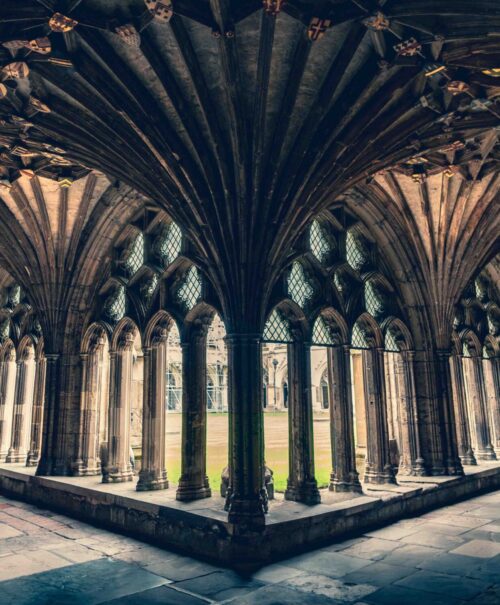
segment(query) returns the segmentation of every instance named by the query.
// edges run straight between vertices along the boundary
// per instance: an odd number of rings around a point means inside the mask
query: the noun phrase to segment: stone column
[[[367,445],[366,468],[364,482],[377,484],[396,483],[390,459],[385,391],[384,360],[384,349],[365,349],[363,353],[363,364],[366,410],[367,426]]]
[[[46,359],[42,354],[36,363],[35,385],[34,390],[33,411],[31,427],[30,444],[30,448],[28,453],[26,466],[37,466],[40,455],[43,411],[45,396],[46,368]]]
[[[493,445],[496,456],[500,458],[500,371],[498,358],[491,357],[482,360],[483,366],[483,374],[485,378],[485,382],[487,410],[491,419],[492,432],[493,436]]]
[[[99,421],[103,383],[103,361],[104,338],[98,336],[90,345],[89,353],[81,353],[82,373],[82,386],[79,436],[79,450],[74,472],[75,475],[84,476],[97,475],[101,473],[101,465],[99,447]]]
[[[468,392],[469,399],[474,416],[474,422],[476,442],[477,449],[475,453],[478,460],[495,460],[496,456],[491,441],[491,435],[488,416],[486,408],[486,400],[484,386],[484,378],[482,368],[482,362],[479,356],[465,357],[462,359],[466,365],[466,369]]]
[[[35,474],[43,476],[55,474],[57,471],[57,443],[59,416],[58,407],[58,399],[60,394],[61,376],[61,358],[59,354],[45,354],[46,362],[46,383],[43,419],[42,442],[40,460]]]
[[[267,510],[267,493],[264,486],[264,450],[262,397],[261,338],[260,334],[231,334],[226,336],[228,363],[229,423],[230,428],[229,447],[229,485],[226,506],[229,511],[229,522],[236,524],[244,531],[247,526],[262,527],[266,521],[264,515]]]
[[[436,350],[436,370],[437,392],[438,396],[437,400],[441,414],[441,430],[446,474],[451,475],[463,475],[463,468],[458,453],[456,426],[453,402],[452,399],[452,384],[449,359],[450,355],[449,351],[443,350]]]
[[[30,349],[27,347],[23,354],[23,358],[17,361],[16,393],[15,397],[11,445],[5,462],[17,463],[22,462],[26,462],[28,451],[31,432],[31,422],[34,392],[35,366],[34,360],[30,355]]]
[[[471,442],[470,425],[468,415],[467,404],[464,391],[464,381],[462,361],[461,357],[457,355],[450,355],[452,387],[457,437],[458,453],[461,461],[463,465],[476,465],[477,463],[472,447]]]
[[[12,432],[12,423],[14,411],[14,404],[16,380],[16,370],[15,349],[12,347],[6,355],[1,363],[0,374],[1,383],[0,384],[0,462],[5,461],[11,444]]]
[[[142,442],[142,463],[136,490],[141,491],[167,489],[168,485],[166,465],[166,399],[167,344],[168,332],[166,328],[160,328],[155,335],[151,346],[143,350],[144,358],[144,372]]]
[[[398,375],[402,380],[402,390],[404,394],[405,419],[402,428],[406,433],[406,439],[408,440],[411,470],[411,474],[417,476],[425,476],[427,473],[424,459],[422,455],[420,428],[416,391],[414,369],[414,359],[415,355],[414,351],[406,350],[400,353],[400,361],[398,358]]]
[[[302,502],[310,505],[320,503],[320,496],[315,477],[314,463],[313,419],[311,389],[310,345],[297,338],[294,343],[288,346],[288,381],[289,385],[288,406],[289,432],[289,475],[284,499]]]
[[[108,444],[108,459],[107,468],[103,469],[103,483],[133,481],[133,472],[130,459],[130,439],[132,372],[134,339],[134,334],[131,330],[125,332],[120,339],[117,350],[110,352],[111,383],[110,388]]]
[[[182,406],[182,469],[176,496],[177,500],[186,501],[210,497],[211,491],[206,471],[207,433],[207,361],[206,344],[209,321],[208,317],[199,319],[197,324],[191,327],[187,336],[183,339],[182,346],[183,401]]]
[[[353,408],[350,363],[350,351],[348,345],[342,345],[327,349],[328,373],[330,387],[329,391],[330,403],[330,423],[332,454],[332,470],[329,486],[330,491],[343,492],[362,492],[356,467]]]

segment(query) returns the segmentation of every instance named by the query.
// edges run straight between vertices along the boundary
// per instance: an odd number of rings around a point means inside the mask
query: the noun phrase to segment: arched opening
[[[228,466],[228,440],[229,436],[228,417],[228,393],[227,389],[228,375],[228,360],[225,340],[226,334],[224,323],[219,315],[215,314],[208,328],[206,348],[207,383],[206,387],[207,395],[206,462],[206,470],[209,482],[214,489],[219,484],[222,471]]]
[[[363,480],[365,475],[367,451],[367,424],[365,394],[365,386],[363,352],[370,347],[359,326],[356,323],[352,332],[352,336],[350,352],[350,366],[353,412],[356,467],[359,473],[360,479]]]
[[[46,359],[44,355],[44,345],[42,337],[37,344],[35,352],[35,358],[36,368],[34,392],[33,410],[31,422],[30,439],[30,445],[26,463],[27,466],[37,466],[39,461],[41,445],[43,416],[43,411],[45,399],[46,369]]]
[[[110,364],[109,359],[109,341],[105,328],[99,324],[93,324],[87,331],[83,340],[81,357],[82,363],[82,382],[79,441],[79,449],[74,469],[75,475],[95,475],[101,473],[101,448],[107,448],[108,436],[109,393]]]
[[[329,368],[332,369],[328,358],[331,353],[328,345],[333,343],[328,326],[322,316],[316,319],[313,328],[313,344],[310,349],[311,367],[311,393],[313,413],[314,457],[316,478],[319,488],[329,487],[332,469],[332,435],[330,400]]]
[[[35,359],[35,346],[33,340],[29,337],[25,337],[21,342],[18,349],[16,381],[13,412],[11,444],[5,461],[15,463],[26,462],[27,456],[29,450],[31,433],[31,422],[33,407],[36,366]]]
[[[182,428],[183,371],[183,360],[180,334],[176,323],[174,321],[169,330],[166,342],[165,396],[166,419],[165,424],[166,458],[166,464],[170,478],[175,482],[179,479],[181,472]]]
[[[354,421],[351,387],[350,358],[346,323],[334,309],[329,308],[322,311],[313,325],[312,338],[313,345],[311,349],[312,389],[316,394],[316,402],[314,406],[314,436],[315,472],[319,487],[328,486],[331,491],[344,492],[361,492],[355,458]]]
[[[385,484],[395,482],[395,476],[394,469],[391,463],[389,438],[388,417],[388,408],[386,398],[384,362],[382,338],[378,325],[368,313],[364,313],[353,326],[351,344],[354,351],[359,349],[360,353],[355,352],[351,357],[353,368],[353,396],[355,403],[355,422],[357,441],[359,445],[360,437],[365,440],[365,470],[363,479],[365,483]],[[361,409],[361,399],[364,404],[364,410]]]
[[[111,343],[110,356],[110,385],[109,406],[108,441],[101,454],[103,482],[123,482],[132,480],[136,466],[135,456],[139,457],[137,462],[140,467],[140,450],[142,443],[142,392],[143,370],[142,348],[139,330],[131,320],[124,318],[116,326]]]
[[[272,471],[273,490],[282,493],[286,491],[289,474],[289,429],[288,422],[289,384],[288,347],[292,340],[290,325],[288,320],[280,309],[275,308],[270,314],[263,331],[263,342],[261,350],[262,360],[262,370],[266,393],[264,401],[264,439],[265,461],[267,481],[270,482]],[[286,396],[284,386],[286,383]]]
[[[484,342],[482,359],[487,410],[489,417],[492,430],[492,443],[497,459],[500,455],[500,358],[498,345],[493,336],[489,335]]]
[[[425,475],[424,461],[421,455],[420,435],[415,390],[415,383],[413,361],[413,354],[409,332],[400,320],[391,320],[385,329],[384,350],[385,386],[390,460],[395,474],[408,475]]]
[[[491,416],[488,410],[487,405],[484,376],[483,371],[482,354],[483,350],[477,337],[471,330],[464,330],[460,335],[462,350],[463,391],[465,399],[465,408],[469,422],[471,446],[476,460],[495,460],[496,456],[492,443],[492,435]]]

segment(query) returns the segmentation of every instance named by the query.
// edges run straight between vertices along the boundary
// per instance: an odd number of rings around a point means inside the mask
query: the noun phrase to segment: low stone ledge
[[[245,533],[233,532],[219,498],[210,498],[202,504],[185,505],[176,501],[171,492],[140,493],[133,491],[134,485],[101,486],[95,478],[36,477],[33,470],[19,465],[0,465],[0,492],[8,496],[37,504],[85,521],[194,556],[235,567],[243,565],[257,566],[330,543],[341,538],[367,531],[399,519],[422,513],[486,491],[500,488],[500,463],[489,463],[476,468],[462,477],[452,477],[436,482],[434,477],[423,481],[405,481],[384,491],[374,490],[339,501],[326,497],[327,502],[309,507],[298,503],[279,500],[274,503],[262,529]]]

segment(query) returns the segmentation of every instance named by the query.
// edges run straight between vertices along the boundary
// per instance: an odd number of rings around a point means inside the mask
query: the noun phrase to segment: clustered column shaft
[[[182,343],[183,363],[182,449],[182,470],[178,488],[176,498],[184,501],[210,497],[211,491],[206,471],[207,383],[206,340],[207,335],[208,323],[202,321],[197,325],[192,327],[186,340]]]
[[[314,472],[313,416],[312,411],[311,386],[310,346],[302,341],[298,340],[288,346],[289,396],[289,476],[285,495],[286,499],[312,504],[320,502],[320,496]]]
[[[167,330],[162,330],[151,347],[144,349],[144,383],[142,439],[142,463],[137,486],[138,491],[163,489],[168,487],[166,464],[166,445],[165,441],[166,425],[165,392],[166,386]]]
[[[394,472],[390,460],[388,436],[387,413],[385,399],[383,349],[365,349],[363,353],[363,363],[366,409],[367,445],[366,468],[364,480],[367,483],[374,483],[379,484],[395,482]]]
[[[344,492],[348,491],[355,492],[361,492],[361,486],[356,468],[354,430],[353,406],[351,384],[350,357],[350,349],[346,345],[328,349],[328,371],[330,387],[329,393],[330,399],[330,423],[332,450],[332,470],[329,487],[330,491]]]

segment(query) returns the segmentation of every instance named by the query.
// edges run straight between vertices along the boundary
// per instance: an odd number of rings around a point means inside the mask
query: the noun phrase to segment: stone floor
[[[112,605],[201,605],[207,603],[229,603],[233,605],[333,605],[337,603],[352,603],[356,605],[466,605],[500,605],[500,491],[388,526],[382,529],[268,566],[249,577],[142,543],[30,505],[0,497],[0,604],[5,605]]]

